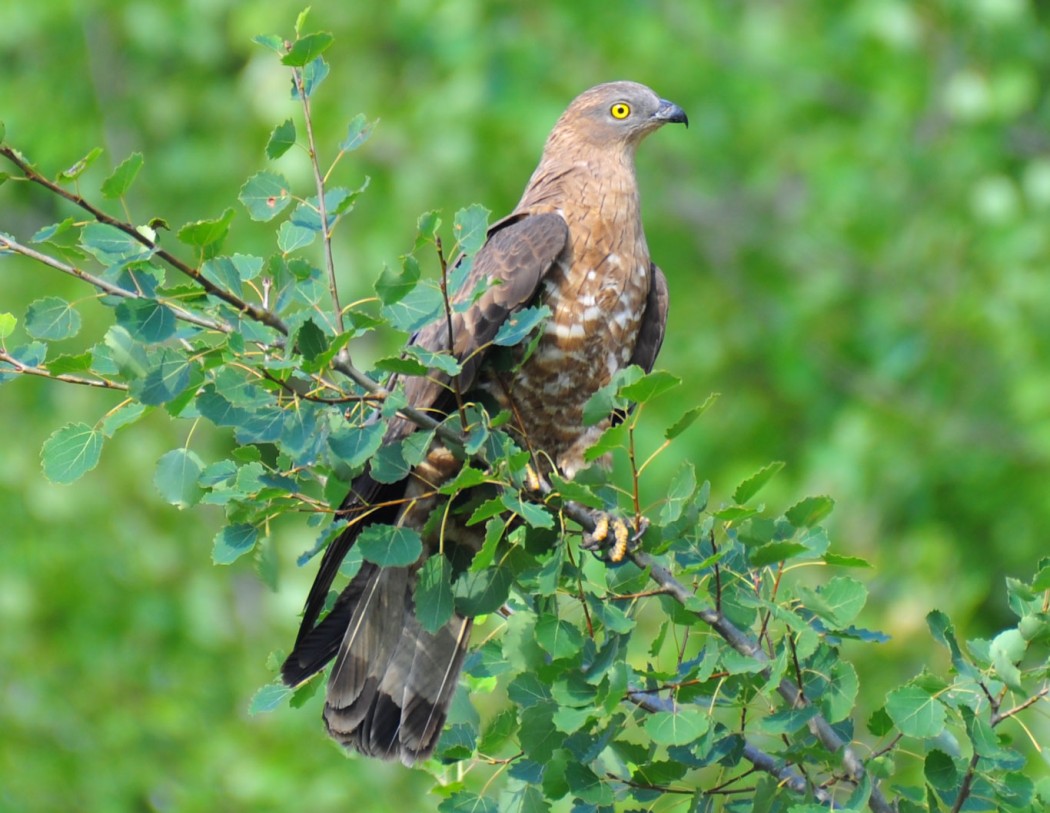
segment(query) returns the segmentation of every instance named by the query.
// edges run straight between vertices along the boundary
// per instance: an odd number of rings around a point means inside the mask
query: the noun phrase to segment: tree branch
[[[222,300],[256,321],[274,328],[284,335],[288,334],[287,326],[275,313],[247,302],[234,294],[216,285],[202,275],[199,271],[160,247],[158,243],[142,234],[134,225],[110,216],[79,195],[66,189],[40,174],[14,149],[6,145],[0,145],[0,153],[16,166],[26,179],[44,188],[87,212],[97,221],[118,229],[149,249],[167,264],[194,280],[210,295]]]
[[[696,606],[696,596],[674,577],[668,569],[654,560],[650,554],[640,551],[632,554],[631,558],[638,567],[649,570],[650,576],[676,600],[714,630],[739,653],[754,659],[763,665],[762,675],[769,679],[769,659],[756,641],[715,610]],[[858,783],[864,779],[866,772],[863,762],[848,743],[844,742],[834,731],[824,717],[818,714],[808,722],[810,730],[830,753],[840,753],[849,778]],[[794,708],[801,708],[809,705],[796,685],[784,678],[778,686],[778,693]],[[876,813],[893,813],[893,808],[873,782],[868,805]]]
[[[770,755],[745,740],[744,757],[757,770],[774,776],[779,783],[802,795],[810,793],[822,804],[833,804],[833,798],[825,789],[811,786],[804,777]],[[630,689],[627,695],[628,699],[639,707],[651,712],[675,712],[676,704],[669,699],[661,698],[643,690]]]
[[[121,383],[102,378],[96,379],[90,379],[67,374],[55,374],[42,367],[24,364],[13,357],[5,351],[0,350],[0,362],[5,362],[13,366],[15,374],[31,375],[60,382],[113,390],[127,391],[130,387]]]
[[[5,235],[0,234],[0,248],[9,250],[66,274],[86,282],[106,294],[131,299],[145,299],[142,295],[113,284],[71,265],[62,262],[51,256],[30,248]],[[204,328],[230,334],[233,329],[230,325],[201,317],[165,300],[164,305],[169,308],[178,319]]]

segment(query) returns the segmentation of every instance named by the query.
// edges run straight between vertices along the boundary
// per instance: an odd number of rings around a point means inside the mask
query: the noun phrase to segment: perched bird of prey
[[[523,449],[531,451],[534,471],[572,477],[584,464],[584,453],[613,419],[585,427],[582,417],[584,403],[619,370],[634,363],[650,371],[664,336],[668,296],[664,274],[651,261],[642,224],[634,158],[641,139],[670,121],[688,124],[684,110],[640,84],[623,81],[594,86],[573,100],[549,135],[540,161],[514,211],[491,227],[462,289],[464,297],[489,283],[471,306],[422,329],[411,341],[427,350],[452,353],[463,365],[455,381],[438,371],[403,382],[409,405],[440,417],[457,410],[456,390],[464,400],[483,402],[510,413],[509,430]],[[398,484],[378,484],[367,471],[356,479],[341,510],[349,525],[327,548],[307,601],[295,646],[282,668],[282,679],[292,687],[304,682],[335,658],[327,688],[324,718],[329,734],[349,749],[409,765],[430,755],[438,742],[468,644],[473,619],[456,615],[434,634],[424,630],[415,614],[414,592],[418,571],[439,541],[423,527],[440,498],[434,488],[455,476],[462,463],[440,440],[433,441],[422,463]],[[339,566],[363,528],[372,523],[398,524],[423,532],[424,554],[414,566],[381,568],[366,561],[339,596],[328,615],[319,620]],[[530,355],[519,349],[516,363],[497,362],[487,348],[506,319],[532,305],[545,305],[552,311]],[[480,529],[452,523],[443,527],[443,549],[478,550]],[[383,443],[396,443],[417,429],[409,420],[397,416],[388,425]]]

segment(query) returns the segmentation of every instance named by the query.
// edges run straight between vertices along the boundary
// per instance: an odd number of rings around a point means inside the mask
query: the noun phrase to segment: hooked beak
[[[652,118],[665,123],[684,123],[688,128],[688,117],[682,108],[675,104],[665,99],[661,99],[657,111],[653,114]]]

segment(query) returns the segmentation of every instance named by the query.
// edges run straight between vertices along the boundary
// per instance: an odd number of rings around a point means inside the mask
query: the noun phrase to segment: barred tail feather
[[[382,759],[399,759],[408,766],[430,756],[437,744],[459,676],[473,621],[457,616],[434,634],[423,629],[415,615],[413,595],[417,572],[408,568],[383,568],[374,573],[358,597],[329,680],[323,719],[330,735],[347,748]]]

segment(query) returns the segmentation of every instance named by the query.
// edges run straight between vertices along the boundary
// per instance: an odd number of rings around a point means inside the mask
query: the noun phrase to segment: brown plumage
[[[492,283],[469,309],[452,315],[452,353],[465,364],[455,385],[466,398],[486,398],[511,412],[511,430],[543,473],[556,467],[569,478],[584,465],[583,453],[609,424],[583,426],[582,405],[620,369],[634,363],[650,371],[663,339],[668,297],[664,275],[651,261],[641,222],[634,164],[635,148],[646,135],[668,122],[688,123],[683,110],[632,81],[597,85],[576,98],[557,122],[519,204],[509,216],[493,225],[461,291],[472,292],[487,277]],[[336,658],[329,680],[324,715],[328,733],[344,745],[365,754],[413,763],[430,755],[437,743],[468,645],[472,621],[457,614],[435,634],[426,633],[416,618],[413,598],[418,569],[438,541],[424,535],[425,557],[409,568],[380,568],[367,562],[341,593],[327,617],[318,621],[339,566],[365,524],[379,522],[398,523],[421,530],[438,498],[426,495],[457,472],[461,463],[440,443],[433,443],[423,463],[399,484],[379,484],[366,472],[357,478],[342,509],[349,526],[327,549],[310,592],[295,647],[281,670],[286,684],[298,685]],[[533,304],[546,304],[553,312],[533,353],[519,365],[492,365],[485,349],[509,315]],[[447,375],[435,372],[403,382],[411,405],[443,415],[456,407]],[[449,351],[449,328],[444,317],[420,331],[412,342],[433,351]],[[479,544],[477,528],[445,525],[444,549],[474,552]],[[384,442],[395,442],[416,430],[414,424],[398,416],[389,423]]]

